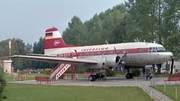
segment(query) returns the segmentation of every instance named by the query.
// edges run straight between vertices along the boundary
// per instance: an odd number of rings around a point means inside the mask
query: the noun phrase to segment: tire
[[[131,72],[130,74],[130,79],[134,78],[133,77],[133,74]]]
[[[94,75],[90,75],[88,78],[88,81],[94,81],[95,77],[94,79]]]
[[[103,82],[104,81],[106,80],[106,76],[104,74],[102,77]]]
[[[133,78],[133,74],[132,73],[128,73],[125,75],[126,79],[132,79]]]
[[[128,72],[125,76],[127,80],[128,79],[129,79],[130,76]]]

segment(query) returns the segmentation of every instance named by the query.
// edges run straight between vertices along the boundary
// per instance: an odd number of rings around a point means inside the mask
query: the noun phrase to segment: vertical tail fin
[[[57,49],[59,48],[72,47],[76,47],[73,45],[69,45],[65,43],[62,37],[57,28],[53,27],[54,28],[50,28],[46,30],[45,35],[44,50],[44,54],[48,55],[49,54],[57,54]]]
[[[49,49],[58,48],[67,47],[68,45],[67,46],[63,39],[57,28],[53,27],[54,28],[50,28],[46,30],[45,36],[45,40],[44,49]]]

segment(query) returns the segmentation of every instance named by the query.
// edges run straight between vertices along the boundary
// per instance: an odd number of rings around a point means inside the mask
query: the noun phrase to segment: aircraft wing
[[[56,57],[42,56],[38,56],[24,55],[14,55],[10,57],[13,58],[17,58],[30,60],[43,61],[48,62],[61,63],[76,64],[84,64],[82,65],[91,64],[97,64],[97,61],[96,60],[88,59],[81,59],[67,58]]]

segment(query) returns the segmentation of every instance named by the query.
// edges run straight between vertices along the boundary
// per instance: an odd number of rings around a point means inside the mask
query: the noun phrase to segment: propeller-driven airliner
[[[169,51],[165,50],[165,48],[161,45],[156,43],[146,42],[130,42],[126,43],[108,44],[99,45],[85,46],[78,46],[66,44],[62,37],[57,28],[53,27],[46,30],[45,33],[44,54],[42,55],[13,55],[12,58],[18,58],[34,60],[41,61],[45,61],[49,62],[60,63],[59,64],[53,71],[50,76],[51,79],[54,78],[58,79],[71,65],[77,66],[81,65],[91,70],[97,70],[114,69],[119,66],[123,67],[123,69],[127,72],[125,76],[127,79],[132,78],[133,78],[133,74],[130,71],[131,68],[145,68],[146,65],[160,64],[171,60],[173,61],[173,53]],[[89,77],[89,79],[92,80],[94,79],[93,71]]]

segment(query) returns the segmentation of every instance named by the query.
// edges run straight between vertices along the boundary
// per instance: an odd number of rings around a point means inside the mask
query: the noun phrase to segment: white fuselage
[[[70,58],[75,57],[83,59],[92,59],[97,61],[101,64],[98,64],[98,68],[102,67],[102,64],[100,63],[104,63],[106,64],[104,68],[113,66],[115,63],[115,61],[117,54],[121,56],[124,55],[125,52],[127,52],[127,56],[124,58],[125,66],[133,66],[135,67],[149,65],[162,63],[167,61],[171,60],[172,56],[173,56],[172,52],[166,51],[162,45],[154,43],[138,42],[130,42],[132,43],[128,43],[110,44],[101,45],[87,46],[67,47],[61,48],[49,49],[45,49],[45,55],[54,55],[60,57],[65,57]],[[89,68],[95,69],[97,67],[91,66]]]

